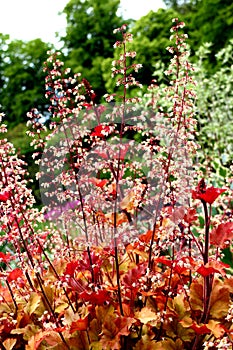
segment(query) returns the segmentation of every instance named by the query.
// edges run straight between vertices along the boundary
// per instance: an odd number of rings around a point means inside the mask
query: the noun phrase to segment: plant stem
[[[17,303],[14,297],[14,293],[13,293],[9,283],[7,280],[5,281],[10,293],[13,303],[15,307],[15,314],[17,314],[17,312],[18,308]]]
[[[203,313],[201,318],[201,322],[206,322],[208,318],[210,297],[212,288],[212,284],[213,278],[212,280],[212,275],[209,275],[204,277],[203,294]],[[208,211],[207,204],[203,199],[202,202],[204,211],[205,221],[205,235],[204,242],[203,261],[205,266],[209,261],[209,234],[210,226],[211,208],[211,204],[209,210],[209,214]]]
[[[205,240],[203,256],[204,264],[207,264],[209,260],[209,235],[210,223],[211,209],[211,205],[210,207],[210,211],[208,215],[208,210],[206,202],[203,199],[202,201],[204,211],[205,219]]]

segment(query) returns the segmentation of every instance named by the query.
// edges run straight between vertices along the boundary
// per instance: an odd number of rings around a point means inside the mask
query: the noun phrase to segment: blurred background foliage
[[[164,0],[166,7],[155,12],[151,11],[145,16],[136,21],[131,19],[123,19],[119,13],[120,0],[69,0],[63,11],[67,20],[66,34],[59,38],[63,44],[62,55],[66,66],[72,68],[73,72],[79,72],[90,82],[97,95],[96,102],[100,102],[102,97],[106,92],[113,93],[115,88],[111,75],[111,62],[117,54],[112,46],[118,38],[113,33],[113,29],[119,27],[124,23],[128,23],[134,39],[131,49],[137,51],[136,63],[141,63],[144,67],[138,74],[137,78],[142,84],[149,85],[155,73],[159,84],[167,84],[161,68],[168,66],[171,55],[166,51],[166,47],[170,45],[169,38],[169,32],[172,18],[177,17],[186,23],[185,31],[189,37],[191,60],[197,67],[196,78],[198,82],[197,111],[199,139],[203,150],[203,158],[217,161],[219,169],[229,168],[232,161],[232,115],[233,103],[232,88],[233,4],[232,0]],[[27,117],[27,113],[32,107],[36,107],[44,116],[48,107],[48,102],[45,98],[43,63],[46,59],[48,50],[53,49],[53,45],[38,39],[27,42],[16,40],[11,41],[6,33],[1,33],[0,38],[0,110],[6,114],[4,122],[8,125],[8,138],[13,144],[29,165],[29,170],[33,176],[36,170],[31,157],[32,153],[29,137],[25,135]],[[226,170],[220,170],[224,174]]]

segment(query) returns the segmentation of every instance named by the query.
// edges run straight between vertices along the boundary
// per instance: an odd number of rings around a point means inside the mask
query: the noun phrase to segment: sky
[[[16,39],[21,39],[25,41],[41,38],[44,41],[53,43],[59,48],[58,40],[55,35],[55,33],[65,34],[66,20],[64,15],[58,15],[69,1],[70,0],[0,0],[0,33],[9,34],[11,40]],[[121,10],[124,18],[129,18],[138,19],[149,12],[150,10],[157,11],[159,7],[164,7],[163,0],[121,0]]]

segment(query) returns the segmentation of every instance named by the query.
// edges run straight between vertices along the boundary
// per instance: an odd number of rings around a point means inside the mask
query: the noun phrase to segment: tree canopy
[[[36,104],[43,113],[46,109],[47,101],[42,97],[44,94],[44,81],[45,75],[43,72],[43,64],[47,57],[47,51],[53,46],[45,43],[41,40],[37,39],[27,42],[20,40],[9,41],[9,36],[1,35],[0,55],[1,59],[0,68],[0,78],[1,82],[0,91],[0,99],[1,111],[6,114],[6,121],[9,125],[11,127],[16,125],[23,121],[27,121],[26,113]]]
[[[215,57],[216,53],[227,45],[232,37],[233,21],[232,13],[233,9],[232,0],[225,0],[223,5],[222,0],[165,0],[166,9],[160,9],[156,12],[151,11],[145,16],[136,21],[124,19],[118,14],[120,0],[70,0],[63,10],[67,20],[66,34],[59,39],[64,43],[62,51],[64,55],[63,61],[67,67],[71,67],[75,73],[81,72],[83,77],[89,81],[98,96],[102,96],[106,92],[112,92],[114,88],[109,73],[114,53],[113,45],[118,38],[113,32],[114,28],[120,27],[125,22],[129,24],[134,37],[132,49],[137,52],[137,62],[142,64],[143,68],[138,74],[137,79],[144,84],[150,83],[155,67],[156,62],[162,60],[167,67],[170,57],[165,48],[169,45],[168,31],[171,19],[177,17],[186,22],[192,56],[204,42],[212,42],[211,51],[205,63],[205,68],[210,75],[218,69],[219,64]],[[26,120],[26,114],[35,104],[42,113],[46,110],[47,102],[43,97],[44,93],[44,75],[42,67],[47,56],[46,52],[53,46],[38,39],[27,42],[19,40],[10,41],[9,36],[4,34],[0,34],[0,109],[7,115],[6,122],[12,127]]]
[[[102,95],[105,90],[103,82],[101,67],[102,59],[113,56],[113,46],[116,40],[116,37],[112,29],[120,27],[123,23],[123,19],[116,14],[121,0],[88,0],[84,1],[80,0],[71,0],[66,6],[63,11],[66,15],[67,23],[66,34],[63,38],[65,51],[67,52],[66,63],[70,67],[76,72],[82,73],[85,78],[91,82],[98,95]]]

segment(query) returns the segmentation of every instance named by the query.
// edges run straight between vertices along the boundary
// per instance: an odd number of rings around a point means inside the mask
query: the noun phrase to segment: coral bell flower
[[[226,191],[226,189],[222,189],[213,187],[213,186],[206,188],[206,185],[204,179],[201,179],[199,183],[195,190],[192,191],[192,198],[195,199],[199,199],[207,203],[212,204],[218,197],[220,195],[224,192]]]

